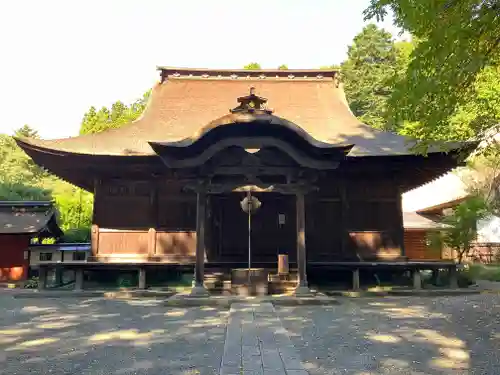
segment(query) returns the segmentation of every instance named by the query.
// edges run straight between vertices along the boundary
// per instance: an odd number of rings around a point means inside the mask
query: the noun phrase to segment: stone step
[[[298,275],[295,271],[287,274],[279,274],[273,273],[268,275],[268,278],[270,282],[292,281],[297,282],[298,280]]]

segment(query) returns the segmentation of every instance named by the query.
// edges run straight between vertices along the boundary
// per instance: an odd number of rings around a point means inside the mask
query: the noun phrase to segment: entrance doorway
[[[252,263],[277,263],[278,254],[288,254],[290,262],[295,262],[296,256],[296,229],[295,196],[275,193],[255,193],[254,195],[261,201],[262,205],[252,217],[251,224],[251,253]],[[215,195],[211,196],[212,247],[215,251],[217,261],[224,262],[247,263],[248,255],[248,215],[241,210],[240,202],[247,194],[243,192]]]

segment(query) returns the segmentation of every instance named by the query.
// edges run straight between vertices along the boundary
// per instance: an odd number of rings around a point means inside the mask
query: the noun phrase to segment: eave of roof
[[[200,68],[177,67],[163,66],[157,66],[157,70],[161,71],[163,74],[168,75],[177,74],[186,76],[193,75],[202,75],[204,74],[209,76],[228,75],[235,75],[245,77],[249,76],[262,75],[268,77],[275,76],[288,76],[292,75],[297,76],[305,76],[309,77],[314,76],[334,77],[340,72],[336,69],[250,69],[222,69]]]
[[[439,230],[447,228],[447,226],[439,222],[432,220],[417,212],[403,212],[403,225],[405,230]]]

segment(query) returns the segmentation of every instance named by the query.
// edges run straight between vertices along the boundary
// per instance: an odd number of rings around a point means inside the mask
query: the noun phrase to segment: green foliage
[[[91,238],[90,227],[82,227],[78,228],[70,228],[65,231],[64,234],[63,239],[62,237],[61,242],[70,243],[81,243],[90,242]]]
[[[398,129],[401,134],[408,135],[421,139],[426,140],[430,138],[438,140],[467,140],[479,136],[500,122],[500,67],[487,66],[477,75],[476,80],[471,88],[471,94],[466,103],[458,107],[443,125],[435,127],[429,130],[429,126],[422,122],[411,122],[407,121]]]
[[[65,194],[55,195],[55,200],[59,213],[59,218],[61,223],[61,230],[66,231],[73,229],[81,230],[81,228],[90,228],[92,221],[93,198],[91,194],[75,187],[73,194]]]
[[[407,61],[398,63],[398,57],[406,59],[408,54],[402,44],[398,49],[392,39],[392,35],[386,31],[378,28],[373,24],[369,24],[353,39],[353,44],[348,47],[348,59],[342,63],[341,70],[346,94],[351,110],[362,122],[379,129],[386,129],[386,104],[389,97],[392,93],[392,88],[395,78]]]
[[[44,187],[32,186],[27,185],[17,182],[14,183],[10,182],[0,182],[0,200],[9,201],[22,201],[26,200],[37,201],[52,201],[51,191],[43,188]]]
[[[500,168],[500,146],[494,137],[490,137],[490,142],[484,142],[473,157],[469,158],[467,168],[460,176],[466,187],[468,192],[472,195],[482,197],[486,205],[487,211],[495,215],[500,215],[500,188],[499,184]],[[495,134],[499,134],[497,130],[493,128]]]
[[[28,183],[29,186],[32,181],[37,181],[49,175],[41,168],[35,164],[31,158],[27,155],[18,147],[13,138],[7,135],[0,134],[0,164],[2,173],[0,175],[0,184],[14,184],[20,185]]]
[[[139,118],[145,109],[151,93],[151,91],[147,91],[140,99],[129,105],[126,105],[120,101],[113,103],[110,109],[103,107],[97,111],[95,107],[92,106],[85,114],[82,120],[80,130],[80,134],[91,134],[101,132],[109,129],[118,128]]]
[[[278,69],[279,70],[288,70],[288,66],[285,64],[283,64],[279,66]]]
[[[244,69],[249,70],[258,70],[262,69],[261,65],[259,63],[255,62],[252,62],[244,66]]]
[[[340,66],[335,64],[333,65],[322,66],[318,69],[325,70],[340,70]]]
[[[16,144],[12,137],[0,133],[0,168],[2,172],[0,176],[0,200],[14,201],[19,200],[35,200],[54,201],[58,212],[58,221],[63,231],[68,232],[65,239],[72,242],[85,242],[89,237],[92,214],[93,202],[92,195],[48,173],[33,162]],[[26,125],[14,133],[20,136],[37,136],[37,132]]]
[[[477,222],[488,214],[484,200],[480,197],[473,196],[460,204],[453,209],[453,213],[444,217],[442,223],[447,226],[444,230],[438,232],[434,232],[429,235],[430,247],[436,249],[446,247],[455,250],[457,254],[459,263],[461,263],[464,257],[469,255],[472,244],[477,237]]]
[[[471,88],[471,97],[462,105],[457,110],[449,119],[448,129],[457,134],[456,137],[462,137],[459,139],[467,139],[482,133],[500,122],[500,66],[488,66],[479,72]]]
[[[39,278],[37,277],[32,277],[31,279],[27,280],[24,284],[24,288],[27,289],[37,289],[39,284]]]
[[[387,118],[394,124],[399,126],[406,121],[423,124],[415,127],[421,139],[447,138],[461,136],[465,137],[475,130],[464,129],[461,122],[472,124],[475,118],[485,125],[491,122],[491,111],[484,111],[480,103],[482,99],[477,96],[478,84],[481,85],[481,74],[487,82],[495,83],[487,76],[497,68],[500,62],[500,5],[496,0],[418,0],[371,0],[371,4],[364,14],[367,19],[382,19],[390,10],[394,15],[396,25],[409,32],[419,40],[411,55],[411,61],[403,79],[398,81],[388,103],[388,111]],[[477,102],[472,104],[473,114],[469,112],[471,100]],[[484,72],[485,67],[491,67],[491,72]]]
[[[37,138],[39,138],[39,136],[38,131],[35,130],[28,125],[26,123],[24,126],[17,130],[16,130],[14,135],[17,137]]]
[[[496,265],[473,264],[469,266],[468,272],[472,279],[477,280],[500,281],[500,266]]]

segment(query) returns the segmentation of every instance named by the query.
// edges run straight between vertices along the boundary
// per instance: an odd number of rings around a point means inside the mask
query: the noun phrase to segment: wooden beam
[[[196,227],[196,256],[193,286],[191,293],[193,295],[206,295],[207,291],[204,287],[204,273],[205,251],[205,236],[206,216],[207,194],[203,191],[198,191],[197,196],[197,204]]]
[[[303,294],[309,292],[308,286],[307,275],[306,247],[305,234],[305,199],[304,194],[298,193],[296,196],[296,214],[297,236],[297,258],[298,276],[299,278],[296,293]]]
[[[97,256],[99,253],[99,235],[100,229],[98,225],[94,223],[91,227],[91,250],[92,256]]]
[[[154,181],[151,185],[149,206],[150,212],[150,218],[153,226],[155,229],[158,225],[159,218],[158,217],[159,210],[158,203],[158,185],[156,181]]]
[[[153,256],[156,255],[156,244],[157,240],[156,235],[156,228],[150,228],[148,231],[148,254],[149,256]]]
[[[215,184],[206,184],[198,182],[184,184],[184,188],[195,191],[203,190],[210,194],[219,194],[229,192],[244,192],[248,191],[255,192],[277,192],[283,194],[295,194],[300,193],[304,194],[317,189],[316,186],[305,184],[269,184],[247,185],[243,185],[239,183]]]
[[[348,232],[347,228],[348,212],[349,209],[347,199],[346,187],[346,183],[344,179],[341,179],[340,184],[340,190],[341,212],[341,221],[340,225],[341,235],[341,252],[344,256],[347,252],[347,240]]]
[[[406,252],[404,242],[404,221],[403,216],[402,197],[401,190],[398,186],[397,195],[397,205],[399,224],[400,224],[398,228],[397,227],[398,233],[398,237],[400,244],[401,251],[401,255],[404,256]]]

